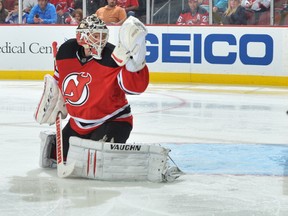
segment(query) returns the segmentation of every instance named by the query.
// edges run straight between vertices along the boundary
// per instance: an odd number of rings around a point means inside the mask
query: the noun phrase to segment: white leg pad
[[[41,131],[39,136],[40,136],[41,141],[40,146],[40,153],[39,162],[39,166],[43,168],[48,168],[48,167],[52,168],[56,168],[57,167],[57,163],[56,160],[50,158],[51,150],[53,144],[56,145],[55,142],[55,136],[56,138],[55,132],[49,131]]]
[[[121,180],[125,181],[146,180],[157,182],[174,181],[181,174],[170,173],[171,168],[168,163],[168,154],[170,150],[157,145],[139,144],[130,144],[108,143],[101,142],[77,138],[78,137],[71,137],[69,141],[70,145],[67,160],[67,165],[75,161],[75,167],[72,175],[93,179],[104,180],[110,180],[114,181]]]

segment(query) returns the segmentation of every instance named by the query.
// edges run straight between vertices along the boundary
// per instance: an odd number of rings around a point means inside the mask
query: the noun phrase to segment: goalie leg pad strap
[[[170,150],[156,145],[130,144],[106,143],[83,139],[75,137],[70,137],[70,146],[67,159],[67,164],[68,164],[76,161],[73,175],[91,179],[106,180],[113,180],[111,181],[120,180],[130,181],[141,180],[147,180],[155,182],[161,182],[173,179],[167,179],[167,171],[169,170],[169,166],[167,162],[168,158],[168,154]]]

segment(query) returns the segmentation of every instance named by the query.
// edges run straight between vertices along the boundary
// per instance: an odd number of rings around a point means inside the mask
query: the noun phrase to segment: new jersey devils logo
[[[91,81],[91,75],[88,73],[82,72],[78,73],[74,72],[74,73],[69,74],[64,80],[62,84],[62,89],[65,101],[74,106],[79,106],[84,104],[87,100],[89,96],[89,90],[88,85]]]

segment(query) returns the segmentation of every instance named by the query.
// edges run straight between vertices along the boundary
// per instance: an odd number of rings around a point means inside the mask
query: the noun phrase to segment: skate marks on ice
[[[61,179],[56,176],[56,170],[37,169],[28,172],[26,176],[14,176],[9,178],[8,191],[2,193],[0,207],[2,213],[6,215],[80,215],[91,214],[115,216],[125,215],[152,216],[191,216],[191,212],[196,216],[216,215],[223,216],[247,216],[251,215],[284,216],[288,215],[288,157],[287,146],[283,145],[211,144],[165,144],[172,150],[171,155],[176,163],[187,175],[181,177],[173,184],[158,184],[146,182],[110,182],[80,179]]]
[[[37,169],[28,172],[26,176],[13,176],[8,178],[8,191],[1,189],[3,190],[0,197],[0,207],[1,211],[0,215],[51,215],[62,215],[62,213],[70,215],[81,215],[81,208],[86,213],[95,213],[95,210],[90,212],[89,208],[97,207],[103,210],[100,215],[104,215],[113,208],[115,198],[119,197],[124,189],[132,191],[141,191],[141,188],[155,189],[163,186],[163,184],[153,184],[149,182],[115,182],[99,181],[76,178],[58,178],[56,174],[56,170],[42,169]],[[105,206],[105,208],[100,206]]]
[[[11,186],[8,194],[6,194],[5,198],[1,197],[1,215],[87,215],[87,214],[103,216],[133,216],[173,216],[210,216],[214,215],[221,216],[248,216],[253,215],[276,216],[284,216],[288,214],[288,195],[283,193],[284,192],[280,186],[286,187],[287,193],[287,177],[255,176],[213,175],[203,175],[196,174],[192,175],[186,175],[175,183],[171,184],[159,184],[144,182],[102,182],[90,180],[70,179],[60,180],[56,177],[13,177],[10,182]],[[9,202],[5,202],[6,198]]]

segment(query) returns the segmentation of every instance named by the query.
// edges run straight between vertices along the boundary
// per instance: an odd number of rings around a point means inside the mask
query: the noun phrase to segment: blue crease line
[[[171,157],[183,172],[193,174],[221,174],[244,175],[254,175],[277,176],[288,176],[288,145],[258,144],[166,144],[162,146],[172,149],[170,155]]]

